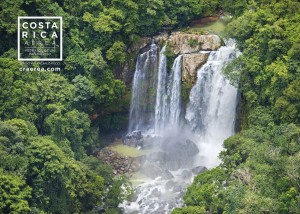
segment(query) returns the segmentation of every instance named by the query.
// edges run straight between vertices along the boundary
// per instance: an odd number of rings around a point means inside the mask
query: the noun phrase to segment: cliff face
[[[189,33],[179,32],[175,32],[170,35],[166,33],[161,34],[153,38],[156,43],[161,47],[166,44],[168,44],[169,49],[175,57],[180,54],[183,54],[182,61],[182,81],[188,83],[189,85],[194,84],[197,78],[197,70],[208,60],[209,51],[213,51],[219,49],[221,45],[221,39],[216,35],[202,35]],[[139,52],[142,52],[148,49],[152,41],[152,39],[148,37],[144,37],[137,42],[131,45],[128,50],[129,59],[122,65],[118,69],[119,78],[122,79],[128,86],[132,81],[135,68],[134,66],[135,64],[136,58]]]
[[[187,83],[190,85],[195,83],[197,79],[197,70],[207,61],[209,53],[208,52],[206,53],[194,53],[190,54],[190,53],[187,54],[183,54],[182,61],[182,81]]]
[[[168,40],[171,48],[176,55],[179,54],[188,54],[197,53],[200,51],[209,51],[216,50],[221,46],[221,42],[220,38],[216,35],[205,35],[191,34],[179,32],[177,32],[171,34]]]
[[[190,84],[194,84],[197,78],[197,70],[207,61],[209,53],[208,51],[213,51],[219,49],[221,45],[221,39],[216,35],[207,35],[191,34],[179,32],[175,32],[170,35],[167,40],[168,44],[169,44],[170,48],[175,55],[181,54],[183,55],[182,60],[182,78],[183,82]]]
[[[182,78],[183,82],[190,84],[194,84],[197,78],[197,70],[207,61],[209,52],[202,52],[205,51],[210,51],[217,50],[221,45],[221,41],[219,37],[215,35],[207,35],[191,34],[179,32],[171,34],[168,40],[171,49],[175,55],[183,54],[182,63]]]

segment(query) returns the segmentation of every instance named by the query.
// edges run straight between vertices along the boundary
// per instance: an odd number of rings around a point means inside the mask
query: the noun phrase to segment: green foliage
[[[13,81],[20,75],[19,68],[20,65],[16,60],[8,58],[0,58],[0,85],[1,89],[0,100],[0,113],[1,117],[8,117],[12,118],[15,114],[14,110],[19,104],[22,100],[22,90],[24,87],[24,82],[22,81]]]
[[[95,206],[101,206],[105,182],[101,175],[105,175],[107,180],[106,185],[110,185],[111,177],[106,174],[111,173],[104,165],[93,166],[90,161],[88,166],[75,160],[56,145],[59,141],[54,142],[48,137],[37,136],[37,133],[32,124],[20,119],[13,119],[8,121],[0,122],[0,145],[1,149],[0,156],[0,178],[1,182],[0,189],[0,197],[2,202],[0,206],[0,210],[4,213],[28,213],[31,209],[33,213],[41,213],[45,212],[56,213],[79,212],[85,212],[93,210]],[[69,128],[65,134],[67,139],[72,137],[71,141],[76,141],[78,137],[82,134],[80,130],[83,124],[78,117],[75,122],[70,119],[81,114],[78,112],[68,112],[65,116],[71,124]],[[74,154],[80,154],[77,150]],[[79,127],[76,122],[81,125]]]
[[[210,213],[298,213],[300,204],[299,167],[300,138],[299,115],[299,55],[299,46],[300,34],[296,35],[299,18],[300,3],[294,0],[278,1],[266,1],[249,2],[248,6],[245,1],[224,1],[224,8],[236,16],[227,27],[227,34],[236,40],[238,46],[243,53],[225,68],[224,73],[239,89],[241,93],[241,103],[243,114],[243,119],[246,124],[240,132],[224,141],[224,149],[220,154],[222,164],[218,167],[197,176],[184,197],[186,205],[190,206],[205,207],[206,211]],[[218,181],[218,174],[214,174],[216,169],[222,169],[224,174],[222,182]],[[213,175],[210,179],[204,180],[209,174]]]
[[[88,139],[89,133],[90,121],[88,117],[85,113],[79,112],[78,110],[74,110],[67,112],[63,114],[59,109],[52,114],[48,116],[45,120],[45,127],[46,133],[52,136],[59,145],[62,141],[66,140],[70,142],[70,146],[73,152],[75,152],[77,158],[84,156],[84,148],[89,146],[90,142],[89,143],[90,139]]]
[[[116,114],[104,115],[99,121],[99,129],[102,131],[109,133],[114,133],[125,129],[128,123],[128,115],[121,113],[114,113]]]
[[[262,108],[260,110],[250,115],[251,128],[244,130],[238,134],[227,139],[224,143],[225,150],[221,152],[220,157],[223,161],[220,167],[211,170],[197,176],[184,197],[185,203],[189,206],[196,206],[205,207],[206,210],[218,213],[255,213],[268,212],[275,213],[298,213],[291,210],[298,210],[300,192],[299,191],[299,185],[294,182],[299,181],[297,164],[300,148],[295,141],[299,143],[299,127],[293,124],[287,125],[290,128],[274,125],[272,120],[270,120],[270,114],[263,113]],[[261,119],[256,116],[261,115]]]
[[[180,26],[185,26],[188,21],[197,17],[197,18],[207,16],[215,15],[217,9],[219,5],[219,1],[217,0],[208,1],[198,0],[193,1],[189,0],[175,0],[175,1],[173,1],[169,0],[165,1],[165,8],[167,12],[166,15],[168,18],[168,20],[171,20],[171,25]]]
[[[115,64],[119,63],[123,63],[125,60],[126,59],[125,50],[126,47],[124,43],[119,41],[116,41],[112,46],[107,52],[107,57],[111,62]]]
[[[206,212],[205,208],[197,206],[190,206],[186,207],[180,208],[175,208],[172,212],[172,214],[189,214],[193,213],[194,214],[206,214]]]
[[[112,168],[108,165],[105,165],[102,161],[97,158],[93,156],[87,156],[80,160],[92,170],[96,172],[99,175],[104,178],[104,180],[106,183],[106,185],[110,185],[113,181],[113,172]]]
[[[287,122],[295,122],[300,123],[300,116],[299,118],[300,110],[300,98],[299,100],[300,92],[300,80],[295,80],[285,89],[282,96],[278,98],[275,104],[275,110],[279,119],[282,121]]]
[[[189,46],[193,48],[199,45],[198,40],[194,39],[189,39],[187,42]]]
[[[204,208],[207,210],[216,210],[216,211],[220,209],[222,205],[222,196],[219,194],[215,194],[219,192],[223,189],[224,182],[226,178],[225,171],[221,168],[215,168],[215,169],[205,172],[197,176],[194,180],[193,184],[189,187],[188,188],[187,192],[184,198],[185,203],[189,206],[199,206]]]
[[[107,72],[107,62],[103,59],[101,49],[97,48],[99,49],[95,49],[87,54],[87,59],[90,62],[84,65],[87,72],[92,77],[99,81],[101,81],[103,77],[106,74],[103,72]]]
[[[76,1],[29,1],[17,0],[0,2],[0,104],[0,199],[0,210],[4,213],[81,213],[95,212],[94,208],[103,205],[106,213],[120,212],[116,207],[126,196],[123,192],[131,194],[126,179],[114,179],[111,169],[95,158],[85,155],[95,153],[100,141],[98,132],[110,132],[120,130],[124,127],[126,114],[130,97],[125,85],[122,81],[115,78],[113,71],[128,59],[127,47],[139,37],[153,35],[164,29],[186,26],[190,20],[216,14],[221,7],[235,17],[228,26],[227,35],[235,39],[243,54],[227,66],[223,73],[240,89],[246,126],[244,130],[224,142],[225,150],[219,155],[223,162],[221,166],[197,176],[185,197],[187,207],[175,209],[173,213],[299,213],[300,202],[299,169],[300,154],[299,123],[300,29],[299,1],[291,0],[278,1],[268,0],[261,1],[177,0],[144,0],[138,1],[128,0],[100,1],[96,0]],[[64,60],[60,66],[62,73],[44,72],[20,72],[19,68],[29,66],[16,60],[16,34],[17,16],[38,15],[64,16]],[[188,100],[188,92],[192,86],[183,83],[182,91],[183,101]],[[175,57],[167,46],[168,70],[170,70]],[[91,123],[90,118],[94,119],[94,114],[98,120]],[[196,45],[194,41],[188,41],[190,46]]]
[[[95,86],[94,85],[87,77],[81,75],[77,75],[72,81],[73,84],[75,88],[75,93],[73,101],[74,101],[74,105],[76,108],[86,112],[90,112],[92,110],[92,106],[91,104],[92,100],[94,97],[94,90]]]
[[[175,59],[175,55],[171,49],[169,44],[166,44],[165,55],[167,59],[167,70],[168,72],[171,71],[172,67],[173,64]]]
[[[239,57],[226,64],[226,66],[224,67],[222,72],[225,76],[230,82],[230,83],[236,87],[240,86],[239,85],[239,82],[241,78],[241,72],[240,72],[243,66],[242,56],[240,57]]]
[[[125,96],[126,88],[125,84],[121,81],[119,80],[115,80],[112,75],[112,73],[105,73],[104,79],[106,83],[99,85],[95,90],[95,94],[96,104],[97,104],[105,108],[107,111],[114,112],[118,111],[118,110],[122,109],[123,105],[122,98]]]
[[[264,106],[273,105],[277,102],[278,110],[283,108],[289,111],[294,119],[297,112],[296,107],[288,103],[285,97],[284,91],[292,84],[292,80],[298,79],[296,74],[297,72],[295,60],[290,60],[291,55],[297,48],[299,37],[295,36],[292,30],[298,24],[293,20],[299,20],[298,15],[291,18],[290,9],[294,12],[295,7],[298,3],[291,0],[284,3],[280,2],[275,3],[266,1],[263,7],[255,5],[251,5],[256,10],[248,10],[241,16],[234,20],[228,25],[227,32],[228,35],[235,38],[240,49],[243,50],[243,54],[224,71],[236,83],[239,78],[239,88],[245,95],[250,107],[254,107],[254,103]],[[291,120],[287,118],[289,122],[296,122],[295,119]]]
[[[119,176],[121,177],[115,177],[115,179],[114,179],[111,187],[107,193],[105,199],[105,203],[108,208],[117,207],[121,201],[122,202],[124,199],[128,199],[133,193],[131,185],[129,182],[128,178],[124,176]],[[111,210],[107,212],[109,213],[113,210]]]
[[[191,90],[193,86],[193,84],[191,83],[189,83],[185,81],[183,82],[182,83],[181,90],[181,94],[182,102],[186,105],[189,101],[189,95]]]
[[[0,202],[0,209],[1,213],[27,213],[31,210],[29,206],[28,201],[31,197],[31,188],[27,185],[26,184],[23,179],[13,174],[9,174],[0,169]]]
[[[26,174],[27,178],[27,183],[32,187],[33,195],[31,203],[38,208],[50,212],[62,212],[62,213],[70,211],[74,212],[91,210],[96,204],[100,206],[103,188],[103,178],[93,172],[83,165],[71,159],[68,159],[60,149],[53,141],[43,138],[37,138],[28,146],[27,153],[29,160],[28,170]]]
[[[247,2],[246,0],[237,0],[239,1],[233,0],[222,0],[221,3],[222,6],[224,10],[234,16],[238,16],[242,15],[242,14],[247,8],[248,7]]]
[[[4,122],[0,121],[0,149],[1,147],[0,154],[0,169],[16,172],[15,173],[21,175],[26,171],[27,163],[27,159],[24,155],[26,146],[28,144],[29,130],[27,125],[25,121],[19,120],[8,121]]]

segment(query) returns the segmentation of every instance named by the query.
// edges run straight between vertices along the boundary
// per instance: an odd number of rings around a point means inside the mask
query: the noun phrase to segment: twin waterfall
[[[170,74],[168,74],[167,67],[167,61],[165,53],[166,46],[163,47],[159,54],[159,59],[158,61],[157,52],[158,48],[155,44],[151,44],[150,50],[140,55],[137,60],[135,73],[133,82],[132,95],[129,124],[129,133],[136,130],[143,131],[149,130],[153,131],[155,135],[159,135],[163,134],[164,128],[168,125],[174,127],[178,126],[181,107],[181,63],[182,55],[179,55],[175,60]],[[154,105],[156,109],[152,109]]]
[[[173,208],[183,205],[182,196],[187,186],[191,183],[194,176],[206,167],[210,168],[219,164],[218,154],[221,150],[223,141],[234,133],[234,129],[237,91],[222,74],[222,70],[227,63],[236,57],[236,51],[234,45],[223,46],[216,51],[209,52],[208,60],[197,72],[197,79],[189,93],[189,102],[183,103],[182,97],[182,67],[183,55],[178,55],[174,60],[172,68],[167,68],[166,45],[161,49],[153,42],[148,50],[138,56],[132,89],[132,97],[128,133],[140,132],[142,136],[146,138],[146,147],[155,152],[147,156],[144,165],[144,171],[150,175],[160,172],[160,176],[145,180],[136,187],[136,199],[123,206],[125,213],[170,213]]]
[[[168,77],[165,52],[166,46],[164,46],[160,54],[160,60],[158,74],[157,94],[156,98],[154,131],[155,135],[161,135],[167,125],[175,128],[179,121],[180,112],[181,106],[180,107],[181,94],[181,60],[182,56],[180,54],[175,60],[170,74]]]

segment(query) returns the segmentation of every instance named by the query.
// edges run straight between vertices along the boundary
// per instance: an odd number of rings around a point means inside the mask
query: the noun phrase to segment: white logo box
[[[62,61],[63,59],[63,34],[62,21],[62,17],[60,16],[18,16],[18,61]],[[21,58],[20,49],[20,21],[23,19],[39,19],[43,20],[48,19],[56,19],[60,20],[60,57],[58,58]]]

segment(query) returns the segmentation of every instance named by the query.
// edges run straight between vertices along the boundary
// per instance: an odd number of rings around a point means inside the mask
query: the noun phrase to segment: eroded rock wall
[[[195,83],[197,78],[197,70],[207,61],[208,57],[210,51],[218,50],[221,46],[221,39],[216,35],[201,35],[196,33],[174,32],[170,34],[163,33],[152,38],[148,37],[141,38],[140,40],[134,43],[129,47],[127,51],[129,56],[127,61],[123,64],[118,67],[116,72],[118,77],[124,81],[127,85],[131,84],[135,68],[136,58],[139,53],[147,50],[150,46],[153,41],[161,47],[167,44],[169,49],[175,57],[180,54],[183,54],[182,61],[182,81],[187,83],[191,85]]]

